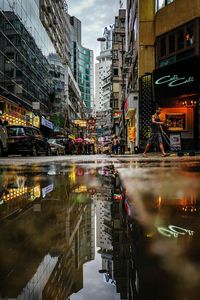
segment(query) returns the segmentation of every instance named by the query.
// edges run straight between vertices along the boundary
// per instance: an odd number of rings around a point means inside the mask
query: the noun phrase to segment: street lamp
[[[101,37],[97,38],[97,41],[100,42],[105,42],[106,40],[106,38],[104,37]],[[112,41],[111,39],[110,41]]]

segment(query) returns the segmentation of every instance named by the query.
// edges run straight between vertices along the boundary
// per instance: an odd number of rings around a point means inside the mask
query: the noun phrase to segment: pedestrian
[[[114,154],[118,154],[118,148],[119,142],[117,136],[114,136],[113,141],[113,150]]]
[[[161,132],[161,126],[164,125],[164,122],[161,121],[159,116],[161,112],[161,108],[158,106],[157,105],[155,112],[155,113],[152,117],[151,122],[152,120],[151,129],[151,135],[149,139],[147,144],[143,153],[144,158],[145,157],[147,156],[147,152],[151,146],[153,144],[157,142],[158,144],[159,142],[159,147],[162,154],[162,158],[163,157],[170,155],[166,153],[164,149],[162,137]]]
[[[125,138],[122,136],[120,139],[120,152],[123,156],[125,153]]]

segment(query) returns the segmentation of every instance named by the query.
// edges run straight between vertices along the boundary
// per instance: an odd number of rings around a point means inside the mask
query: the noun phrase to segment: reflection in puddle
[[[119,171],[121,180],[112,165],[105,165],[101,162],[92,164],[51,164],[47,166],[29,166],[0,169],[0,295],[0,299],[52,299],[91,300],[95,299],[116,300],[120,299],[139,300],[199,300],[200,228],[199,168],[189,165],[173,168],[167,165],[159,166],[152,164],[149,169],[137,163],[118,165]]]

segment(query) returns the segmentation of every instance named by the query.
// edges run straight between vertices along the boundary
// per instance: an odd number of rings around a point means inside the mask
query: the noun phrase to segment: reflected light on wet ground
[[[9,166],[1,167],[0,174],[0,299],[54,299],[91,300],[95,299],[114,300],[122,299],[139,300],[198,300],[200,292],[200,274],[199,270],[200,258],[200,200],[199,193],[200,165],[198,161],[173,163],[169,161],[152,162],[126,161],[106,162],[101,159],[89,163],[81,162],[69,164],[62,162],[39,165]]]
[[[140,272],[141,292],[141,299],[199,299],[200,289],[200,274],[199,270],[200,260],[200,225],[199,221],[200,213],[200,184],[199,163],[177,165],[173,168],[166,164],[162,167],[158,168],[153,164],[148,168],[126,169],[119,169],[123,184],[126,190],[126,212],[128,216],[129,229],[136,254],[135,261]]]

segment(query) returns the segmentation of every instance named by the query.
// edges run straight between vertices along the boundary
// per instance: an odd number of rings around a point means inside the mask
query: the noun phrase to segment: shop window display
[[[186,115],[183,113],[175,113],[177,114],[172,113],[170,114],[166,114],[165,119],[166,117],[166,124],[168,131],[181,131],[186,130]]]

